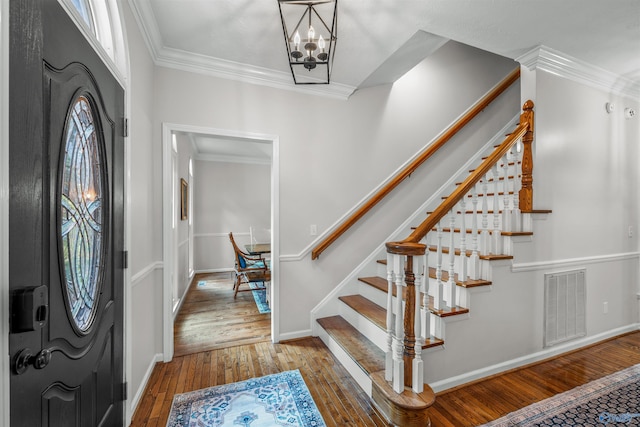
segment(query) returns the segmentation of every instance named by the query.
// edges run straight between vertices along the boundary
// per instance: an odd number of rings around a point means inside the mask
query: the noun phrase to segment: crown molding
[[[152,9],[149,0],[129,0],[132,11],[154,63],[158,66],[208,75],[216,77],[280,89],[295,91],[295,92],[344,100],[348,99],[355,91],[356,87],[337,83],[312,85],[295,85],[290,73],[283,72],[236,62],[224,60],[173,48],[165,47]]]
[[[356,87],[336,83],[311,85],[294,85],[291,74],[260,67],[220,59],[166,47],[160,47],[157,57],[154,61],[158,66],[203,74],[225,79],[260,85],[278,89],[289,90],[301,93],[344,100],[348,99],[355,91]]]
[[[160,33],[155,17],[148,0],[129,0],[129,4],[133,15],[140,30],[143,39],[151,56],[153,61],[156,62],[158,58],[158,47],[163,45],[162,39]]]
[[[531,71],[539,69],[567,79],[618,95],[632,98],[636,100],[640,99],[640,82],[632,80],[628,78],[608,71],[548,47],[541,45],[514,59]]]

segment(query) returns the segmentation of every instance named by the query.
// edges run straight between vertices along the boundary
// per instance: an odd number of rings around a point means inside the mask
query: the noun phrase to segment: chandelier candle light
[[[337,36],[337,0],[278,0],[278,2],[290,67],[295,84],[329,84]],[[306,36],[306,39],[302,39],[301,34]],[[327,22],[331,24],[330,28]]]

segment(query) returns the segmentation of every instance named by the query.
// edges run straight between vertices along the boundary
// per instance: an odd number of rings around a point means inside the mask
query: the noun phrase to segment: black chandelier
[[[295,84],[329,84],[337,36],[337,0],[278,0],[278,2],[290,67]]]

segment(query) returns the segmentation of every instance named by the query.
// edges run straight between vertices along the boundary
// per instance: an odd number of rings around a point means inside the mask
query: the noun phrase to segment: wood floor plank
[[[268,339],[246,344],[231,341],[222,347],[176,357],[169,363],[158,363],[154,368],[146,388],[133,415],[132,427],[165,426],[173,398],[175,394],[295,369],[299,369],[322,416],[329,427],[356,426],[386,426],[385,422],[375,410],[369,398],[345,369],[334,357],[319,338],[305,338],[273,345]],[[430,411],[432,427],[471,427],[490,421],[532,403],[636,364],[640,363],[640,330],[603,342],[581,350],[439,393]]]

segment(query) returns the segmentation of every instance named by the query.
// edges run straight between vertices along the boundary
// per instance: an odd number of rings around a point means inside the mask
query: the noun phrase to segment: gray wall
[[[520,108],[521,102],[517,85],[502,97],[500,104],[490,107],[448,147],[342,238],[317,261],[311,262],[308,251],[316,237],[309,235],[309,224],[317,224],[320,236],[424,146],[517,64],[509,60],[451,42],[392,85],[371,88],[354,93],[348,101],[334,100],[153,66],[133,20],[126,14],[132,65],[132,211],[134,298],[133,389],[143,385],[143,375],[161,349],[161,229],[162,195],[161,124],[165,122],[279,136],[280,148],[280,229],[277,237],[281,244],[280,307],[287,307],[286,314],[277,318],[283,338],[310,334],[309,313],[361,260],[369,254],[454,170]],[[631,122],[604,115],[604,102],[611,100],[609,94],[550,75],[542,75],[537,82],[537,140],[534,176],[535,207],[554,209],[552,215],[536,226],[535,249],[522,253],[521,263],[555,268],[553,263],[575,258],[589,263],[589,333],[613,329],[637,320],[637,256],[619,260],[617,254],[638,251],[637,239],[625,237],[629,224],[637,231],[637,162],[638,120]],[[542,269],[523,272],[509,297],[521,302],[518,322],[509,325],[514,335],[527,337],[510,349],[509,358],[530,353],[539,347],[537,328]],[[456,360],[444,363],[470,369],[479,367],[472,361]],[[505,325],[489,319],[489,330],[500,331]],[[602,298],[609,299],[609,315],[602,315]],[[598,261],[609,257],[617,259],[609,269]],[[502,352],[501,345],[490,345],[482,351]],[[203,226],[201,234],[227,232]],[[199,181],[195,178],[194,189],[199,192]]]
[[[214,271],[227,271],[233,269],[234,259],[228,233],[233,232],[235,241],[242,249],[250,240],[250,226],[259,232],[259,240],[266,240],[265,231],[270,229],[271,206],[270,165],[235,163],[201,160],[196,160],[195,165],[194,223],[195,257],[195,270],[199,272]]]

